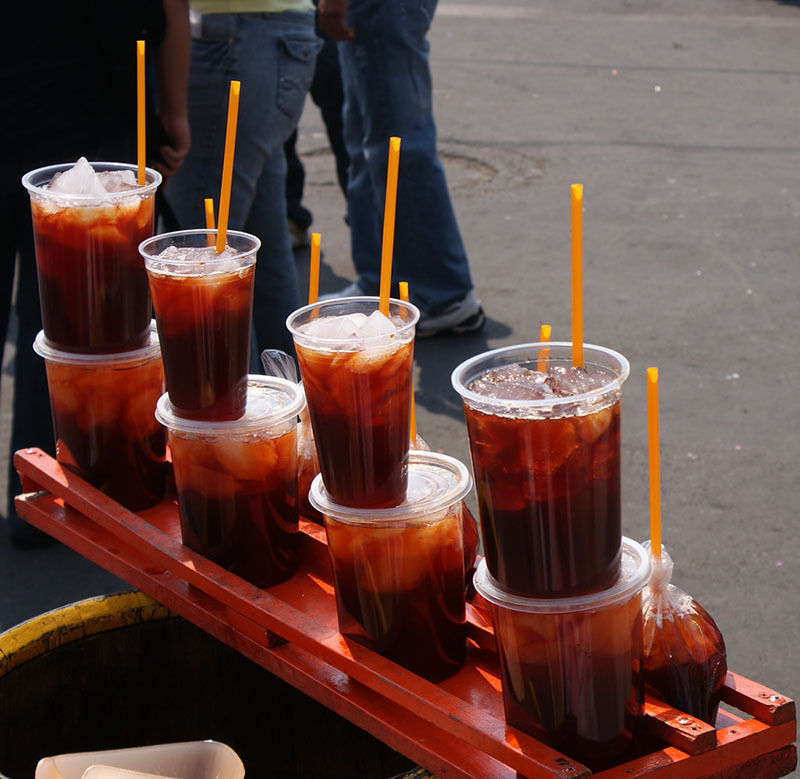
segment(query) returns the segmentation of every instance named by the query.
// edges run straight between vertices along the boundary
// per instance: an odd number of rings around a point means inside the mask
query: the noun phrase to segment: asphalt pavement
[[[450,372],[461,360],[490,348],[537,340],[540,323],[552,324],[554,341],[570,338],[570,183],[584,185],[584,322],[586,342],[609,346],[629,358],[632,373],[623,390],[623,530],[635,540],[647,539],[649,514],[645,368],[659,367],[663,539],[675,562],[673,583],[690,593],[714,616],[726,639],[729,668],[793,698],[800,694],[800,574],[798,463],[800,458],[798,315],[800,311],[800,3],[771,0],[575,0],[449,1],[441,1],[430,36],[439,145],[477,290],[490,321],[480,336],[438,338],[417,342],[415,377],[418,429],[432,447],[469,461],[461,401],[450,386]],[[0,629],[83,597],[117,589],[124,585],[62,546],[21,552],[0,541]],[[323,245],[322,291],[332,291],[353,279],[344,206],[319,112],[308,100],[297,146],[306,164],[306,198]],[[3,434],[7,435],[11,349],[7,348],[3,372]],[[302,290],[307,276],[306,252],[296,253]]]

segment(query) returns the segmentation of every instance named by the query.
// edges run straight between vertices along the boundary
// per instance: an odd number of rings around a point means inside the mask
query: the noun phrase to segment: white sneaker
[[[480,331],[485,325],[486,317],[479,300],[475,296],[474,290],[470,290],[464,297],[450,305],[438,314],[430,315],[423,312],[416,326],[416,338],[423,338],[446,334],[471,334]]]
[[[359,285],[357,281],[350,284],[346,287],[338,291],[318,296],[319,301],[333,300],[334,299],[348,297],[358,297],[365,296],[366,294]]]

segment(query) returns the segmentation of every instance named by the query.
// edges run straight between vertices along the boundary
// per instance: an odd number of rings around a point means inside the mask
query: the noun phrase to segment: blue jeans
[[[286,317],[299,306],[295,269],[286,220],[285,178],[287,169],[282,145],[297,126],[313,74],[316,55],[322,43],[314,31],[314,13],[285,12],[212,14],[202,16],[202,36],[193,38],[189,90],[189,115],[193,145],[182,167],[166,188],[167,197],[182,228],[202,227],[205,223],[203,200],[212,196],[218,212],[230,81],[241,81],[228,228],[253,233],[263,242],[256,263],[253,323],[257,349],[278,348],[293,354],[292,340],[285,326]]]
[[[401,137],[393,261],[393,280],[408,281],[411,299],[426,313],[436,313],[472,290],[468,263],[448,191],[444,171],[436,153],[436,131],[432,110],[432,91],[427,35],[437,0],[350,0],[346,21],[356,34],[352,41],[338,43],[345,98],[343,110],[345,143],[349,158],[348,207],[353,259],[361,288],[368,294],[378,293],[389,139],[392,135]]]

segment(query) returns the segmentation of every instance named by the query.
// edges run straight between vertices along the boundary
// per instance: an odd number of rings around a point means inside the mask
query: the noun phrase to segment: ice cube
[[[552,366],[548,373],[547,382],[557,397],[568,397],[585,393],[602,387],[609,382],[609,377],[604,373],[594,370],[590,371],[581,366]]]
[[[380,311],[373,311],[359,329],[357,335],[363,337],[368,337],[393,334],[396,330],[394,323]]]
[[[96,174],[106,192],[116,192],[127,191],[138,187],[138,182],[136,174],[129,169],[118,171],[106,171]]]
[[[328,340],[345,341],[350,341],[356,336],[360,328],[367,319],[366,314],[357,313],[338,316],[320,317],[307,322],[299,328],[304,334],[314,338],[323,338]]]
[[[62,194],[85,195],[90,195],[103,198],[107,192],[97,174],[88,162],[85,157],[81,157],[72,168],[54,176],[47,189]]]
[[[537,371],[533,371],[518,364],[514,364],[495,369],[489,370],[471,383],[468,388],[475,393],[489,397],[500,399],[521,400],[540,400],[554,396],[546,381],[546,375]]]

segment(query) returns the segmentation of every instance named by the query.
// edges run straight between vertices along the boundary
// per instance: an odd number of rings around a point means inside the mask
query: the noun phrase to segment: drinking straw
[[[545,347],[540,350],[537,362],[537,370],[542,373],[545,373],[547,369],[547,362],[550,352],[550,347]],[[540,332],[539,341],[543,343],[549,342],[551,335],[551,326],[547,324],[542,324],[540,327]]]
[[[572,271],[572,362],[574,366],[583,366],[583,324],[582,267],[583,244],[582,231],[582,210],[583,188],[581,184],[572,184],[571,189],[571,217],[572,233],[571,237]]]
[[[650,513],[651,555],[655,558],[661,558],[661,520],[660,487],[659,444],[658,408],[658,369],[650,366],[647,370],[647,398],[648,420]]]
[[[221,253],[225,247],[229,211],[236,129],[237,123],[240,88],[240,81],[232,80],[230,84],[227,124],[219,205],[218,226],[216,245],[216,252]]]
[[[215,226],[214,212],[213,205],[213,198],[204,198],[204,205],[206,229],[209,231],[214,231]],[[213,233],[209,232],[207,240],[207,245],[212,247],[215,243],[215,238]]]
[[[136,44],[137,62],[137,148],[138,184],[143,187],[146,182],[145,174],[146,156],[145,106],[145,40],[137,40]]]
[[[411,394],[410,427],[410,439],[412,444],[416,444],[415,404],[414,397],[413,381],[412,379]],[[408,282],[402,281],[399,284],[399,291],[400,299],[405,302],[409,302],[409,293]]]
[[[311,245],[310,268],[309,281],[308,304],[316,303],[318,299],[319,283],[320,261],[321,233],[312,233],[311,238]]]
[[[389,150],[382,245],[379,310],[387,317],[389,312],[389,298],[391,282],[391,276],[396,204],[396,197],[399,161],[399,155],[401,139],[397,137],[390,137]]]

